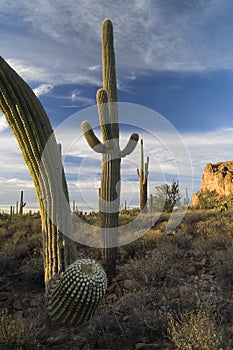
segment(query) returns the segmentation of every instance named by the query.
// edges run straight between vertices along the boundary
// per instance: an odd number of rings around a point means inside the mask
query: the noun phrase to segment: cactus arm
[[[31,89],[20,77],[4,60],[0,57],[0,106],[16,138],[32,177],[40,208],[42,223],[42,229],[44,260],[46,293],[49,314],[52,319],[56,319],[59,324],[73,326],[89,319],[106,290],[106,281],[105,274],[101,267],[95,269],[91,267],[93,263],[81,260],[74,262],[76,258],[76,250],[74,245],[68,237],[72,232],[72,224],[70,208],[63,194],[64,189],[68,201],[68,195],[67,186],[61,161],[61,152],[57,144],[48,118],[41,104]],[[88,290],[89,279],[93,279],[92,288]],[[81,283],[81,277],[85,271],[85,282]]]
[[[131,154],[134,150],[136,147],[139,137],[140,136],[136,133],[133,133],[130,137],[130,138],[127,144],[123,150],[121,152],[121,157],[124,157]]]
[[[109,149],[102,143],[101,142],[95,134],[91,126],[87,121],[83,121],[81,124],[81,128],[84,136],[88,144],[95,152],[105,154],[103,153],[108,153]]]
[[[141,172],[141,176],[143,176],[144,172],[144,158],[143,143],[143,139],[141,139],[141,149],[140,147],[141,152],[140,165]]]
[[[102,136],[103,142],[107,145],[112,146],[111,141],[113,139],[112,126],[112,125],[109,112],[108,97],[107,93],[104,89],[100,89],[97,91],[96,98],[98,109],[99,119],[102,132]]]
[[[149,164],[149,157],[147,157],[147,160],[144,166],[145,171],[144,169],[143,185],[144,184],[147,182],[148,175],[150,173],[148,172]]]

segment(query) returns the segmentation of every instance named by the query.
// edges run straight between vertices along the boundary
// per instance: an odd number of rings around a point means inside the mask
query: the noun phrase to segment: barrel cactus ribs
[[[60,275],[56,275],[50,280],[48,288],[49,290],[48,313],[53,321],[66,326],[78,325],[88,320],[93,314],[100,299],[102,299],[106,291],[107,283],[106,275],[101,266],[93,260],[87,259],[79,260],[68,266],[62,279]]]

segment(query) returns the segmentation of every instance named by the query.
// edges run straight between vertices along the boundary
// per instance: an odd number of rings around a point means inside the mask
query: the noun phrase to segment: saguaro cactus
[[[114,46],[113,39],[113,27],[110,19],[105,19],[102,24],[102,64],[103,88],[97,91],[96,97],[98,108],[100,126],[102,131],[102,143],[96,136],[91,126],[86,120],[81,123],[83,133],[90,147],[94,149],[97,153],[102,153],[102,168],[101,187],[99,192],[100,198],[99,204],[101,215],[101,225],[105,230],[103,256],[108,275],[111,277],[115,274],[115,268],[116,248],[109,249],[109,247],[117,246],[117,234],[120,199],[120,176],[121,158],[131,153],[136,146],[138,139],[138,134],[132,134],[126,147],[121,151],[119,145],[118,103],[115,62]]]
[[[23,213],[23,209],[26,205],[26,201],[25,203],[23,197],[24,193],[22,190],[20,193],[20,204],[19,209],[20,207],[19,214],[22,215]]]
[[[0,106],[16,138],[32,177],[39,203],[42,221],[42,226],[44,261],[46,294],[47,298],[49,315],[59,324],[71,326],[79,324],[89,319],[106,290],[106,278],[105,273],[99,265],[90,260],[76,261],[76,249],[70,238],[72,234],[72,223],[67,187],[60,155],[60,149],[55,139],[50,122],[41,104],[31,89],[21,78],[4,60],[0,57]]]
[[[140,168],[136,170],[139,178],[140,194],[140,210],[144,212],[145,214],[147,211],[147,197],[148,177],[148,173],[149,161],[149,157],[147,157],[147,160],[144,164],[144,156],[143,143],[143,139],[141,139],[141,149]]]
[[[186,187],[186,192],[184,201],[184,205],[187,206],[189,205],[189,199],[188,190]]]

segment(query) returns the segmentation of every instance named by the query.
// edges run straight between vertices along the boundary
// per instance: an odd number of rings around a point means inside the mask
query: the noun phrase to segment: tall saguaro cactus
[[[117,246],[118,239],[117,235],[118,231],[118,220],[120,200],[120,176],[121,158],[131,153],[136,146],[138,139],[138,134],[132,134],[125,148],[120,151],[119,141],[118,105],[116,74],[113,35],[113,27],[110,19],[105,19],[102,24],[102,64],[103,88],[98,90],[96,98],[98,107],[99,119],[100,125],[102,132],[102,143],[96,136],[90,124],[86,121],[82,122],[82,131],[90,147],[94,149],[97,153],[102,153],[102,168],[101,187],[99,193],[100,199],[99,203],[101,216],[101,226],[105,229],[103,254],[104,262],[106,266],[108,275],[111,277],[115,274],[115,268],[116,248],[108,248]]]
[[[144,156],[143,143],[143,139],[141,139],[141,151],[140,164],[140,168],[136,170],[139,178],[140,194],[140,210],[144,212],[145,214],[147,211],[147,197],[148,177],[148,173],[149,161],[149,157],[147,157],[147,159],[145,163],[144,162]]]
[[[55,139],[50,122],[41,104],[31,89],[15,71],[0,56],[0,108],[3,112],[17,140],[25,161],[30,171],[39,203],[42,221],[43,248],[44,256],[45,282],[48,307],[48,312],[51,318],[61,325],[75,326],[89,319],[106,290],[106,278],[105,273],[98,263],[91,260],[76,260],[76,252],[74,244],[70,238],[72,234],[72,224],[67,187],[61,160],[60,149]]]

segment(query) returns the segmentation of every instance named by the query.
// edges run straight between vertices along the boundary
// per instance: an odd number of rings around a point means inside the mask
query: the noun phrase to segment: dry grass
[[[3,350],[10,350],[14,349],[23,350],[29,350],[37,348],[38,341],[36,336],[34,332],[34,329],[36,321],[35,319],[28,323],[23,316],[22,312],[18,312],[11,314],[5,308],[0,314],[0,348]]]
[[[168,332],[172,340],[175,345],[177,350],[219,350],[223,349],[221,345],[222,343],[222,336],[220,327],[217,324],[214,316],[209,310],[201,309],[191,311],[185,311],[177,318],[170,314],[169,313],[168,326]]]
[[[101,349],[128,350],[135,349],[136,343],[141,342],[149,343],[168,342],[177,349],[230,349],[227,330],[233,321],[233,317],[229,310],[233,309],[232,297],[233,293],[233,212],[221,212],[210,210],[188,211],[180,226],[175,231],[175,235],[167,235],[165,229],[169,216],[163,214],[153,228],[146,233],[143,237],[119,249],[117,268],[119,274],[116,280],[109,285],[109,291],[104,301],[89,324],[74,330],[69,344],[73,344],[75,349]],[[13,259],[18,262],[17,268],[26,284],[31,284],[34,277],[43,279],[43,267],[41,253],[40,228],[39,221],[24,222],[0,223],[0,240],[1,244],[0,263],[0,269],[3,275],[5,270],[3,265],[7,259]],[[79,245],[78,254],[82,257],[97,257],[97,250]],[[59,335],[59,330],[54,330],[49,324],[48,333]],[[129,213],[124,213],[122,223],[128,220]],[[93,214],[91,220],[95,219]]]

